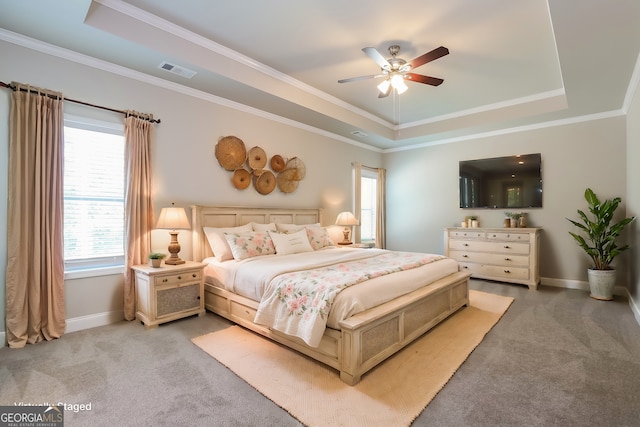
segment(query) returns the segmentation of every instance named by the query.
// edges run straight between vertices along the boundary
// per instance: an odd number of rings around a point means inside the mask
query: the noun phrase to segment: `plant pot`
[[[616,280],[616,270],[613,269],[609,270],[600,270],[588,269],[588,279],[590,287],[590,297],[600,300],[613,300],[613,292]]]
[[[154,268],[158,268],[162,266],[161,265],[162,259],[149,259],[150,266]]]

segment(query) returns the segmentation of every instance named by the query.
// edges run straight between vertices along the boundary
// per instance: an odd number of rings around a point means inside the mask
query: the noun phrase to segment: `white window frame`
[[[107,275],[122,274],[124,271],[125,258],[124,260],[124,252],[121,256],[99,257],[74,261],[69,261],[65,260],[65,279],[75,279]],[[69,114],[64,114],[64,126],[112,134],[124,137],[124,123],[111,122],[102,120]],[[124,179],[124,164],[123,166],[123,181]]]
[[[377,239],[376,233],[377,227],[377,214],[378,216],[377,207],[377,196],[378,176],[377,171],[371,169],[363,166],[361,169],[361,182],[359,188],[361,193],[359,198],[360,202],[360,243],[367,244],[375,244]],[[363,204],[365,199],[363,196],[364,186],[362,181],[365,179],[372,179],[375,181],[373,206],[365,208]],[[371,223],[373,239],[364,239],[362,236],[363,226],[362,228],[363,220],[363,211],[368,210],[374,211],[371,219],[372,223]]]

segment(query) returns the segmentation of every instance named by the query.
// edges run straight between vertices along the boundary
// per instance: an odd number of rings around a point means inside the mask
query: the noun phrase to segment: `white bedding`
[[[385,251],[377,249],[336,248],[289,255],[269,255],[250,258],[239,261],[232,260],[220,262],[209,258],[202,262],[208,263],[205,272],[207,282],[256,301],[260,302],[266,286],[275,276],[288,272],[353,260],[368,258]],[[458,262],[448,258],[412,269],[377,277],[347,288],[340,292],[336,298],[327,321],[327,326],[337,330],[341,321],[353,315],[415,290],[443,277],[458,271]]]

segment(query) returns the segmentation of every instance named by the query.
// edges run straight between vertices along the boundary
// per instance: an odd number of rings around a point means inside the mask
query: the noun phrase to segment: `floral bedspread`
[[[385,252],[374,257],[353,261],[338,263],[330,266],[286,273],[276,277],[270,282],[260,303],[254,322],[269,326],[278,331],[300,338],[310,346],[317,347],[324,333],[328,315],[336,295],[343,289],[376,277],[414,268],[443,259],[441,255],[407,252]]]

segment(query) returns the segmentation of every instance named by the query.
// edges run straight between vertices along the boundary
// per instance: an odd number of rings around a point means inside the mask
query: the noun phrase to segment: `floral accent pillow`
[[[250,224],[247,224],[242,226],[222,228],[202,227],[205,233],[215,258],[219,261],[224,261],[233,259],[233,254],[224,235],[226,233],[240,233],[251,232],[252,228]]]
[[[306,227],[306,232],[310,243],[314,250],[318,250],[327,247],[335,246],[330,237],[326,228],[324,227],[317,227]]]
[[[248,233],[225,233],[225,237],[230,247],[234,259],[240,260],[263,255],[275,254],[275,247],[271,238],[268,232],[250,232]]]

